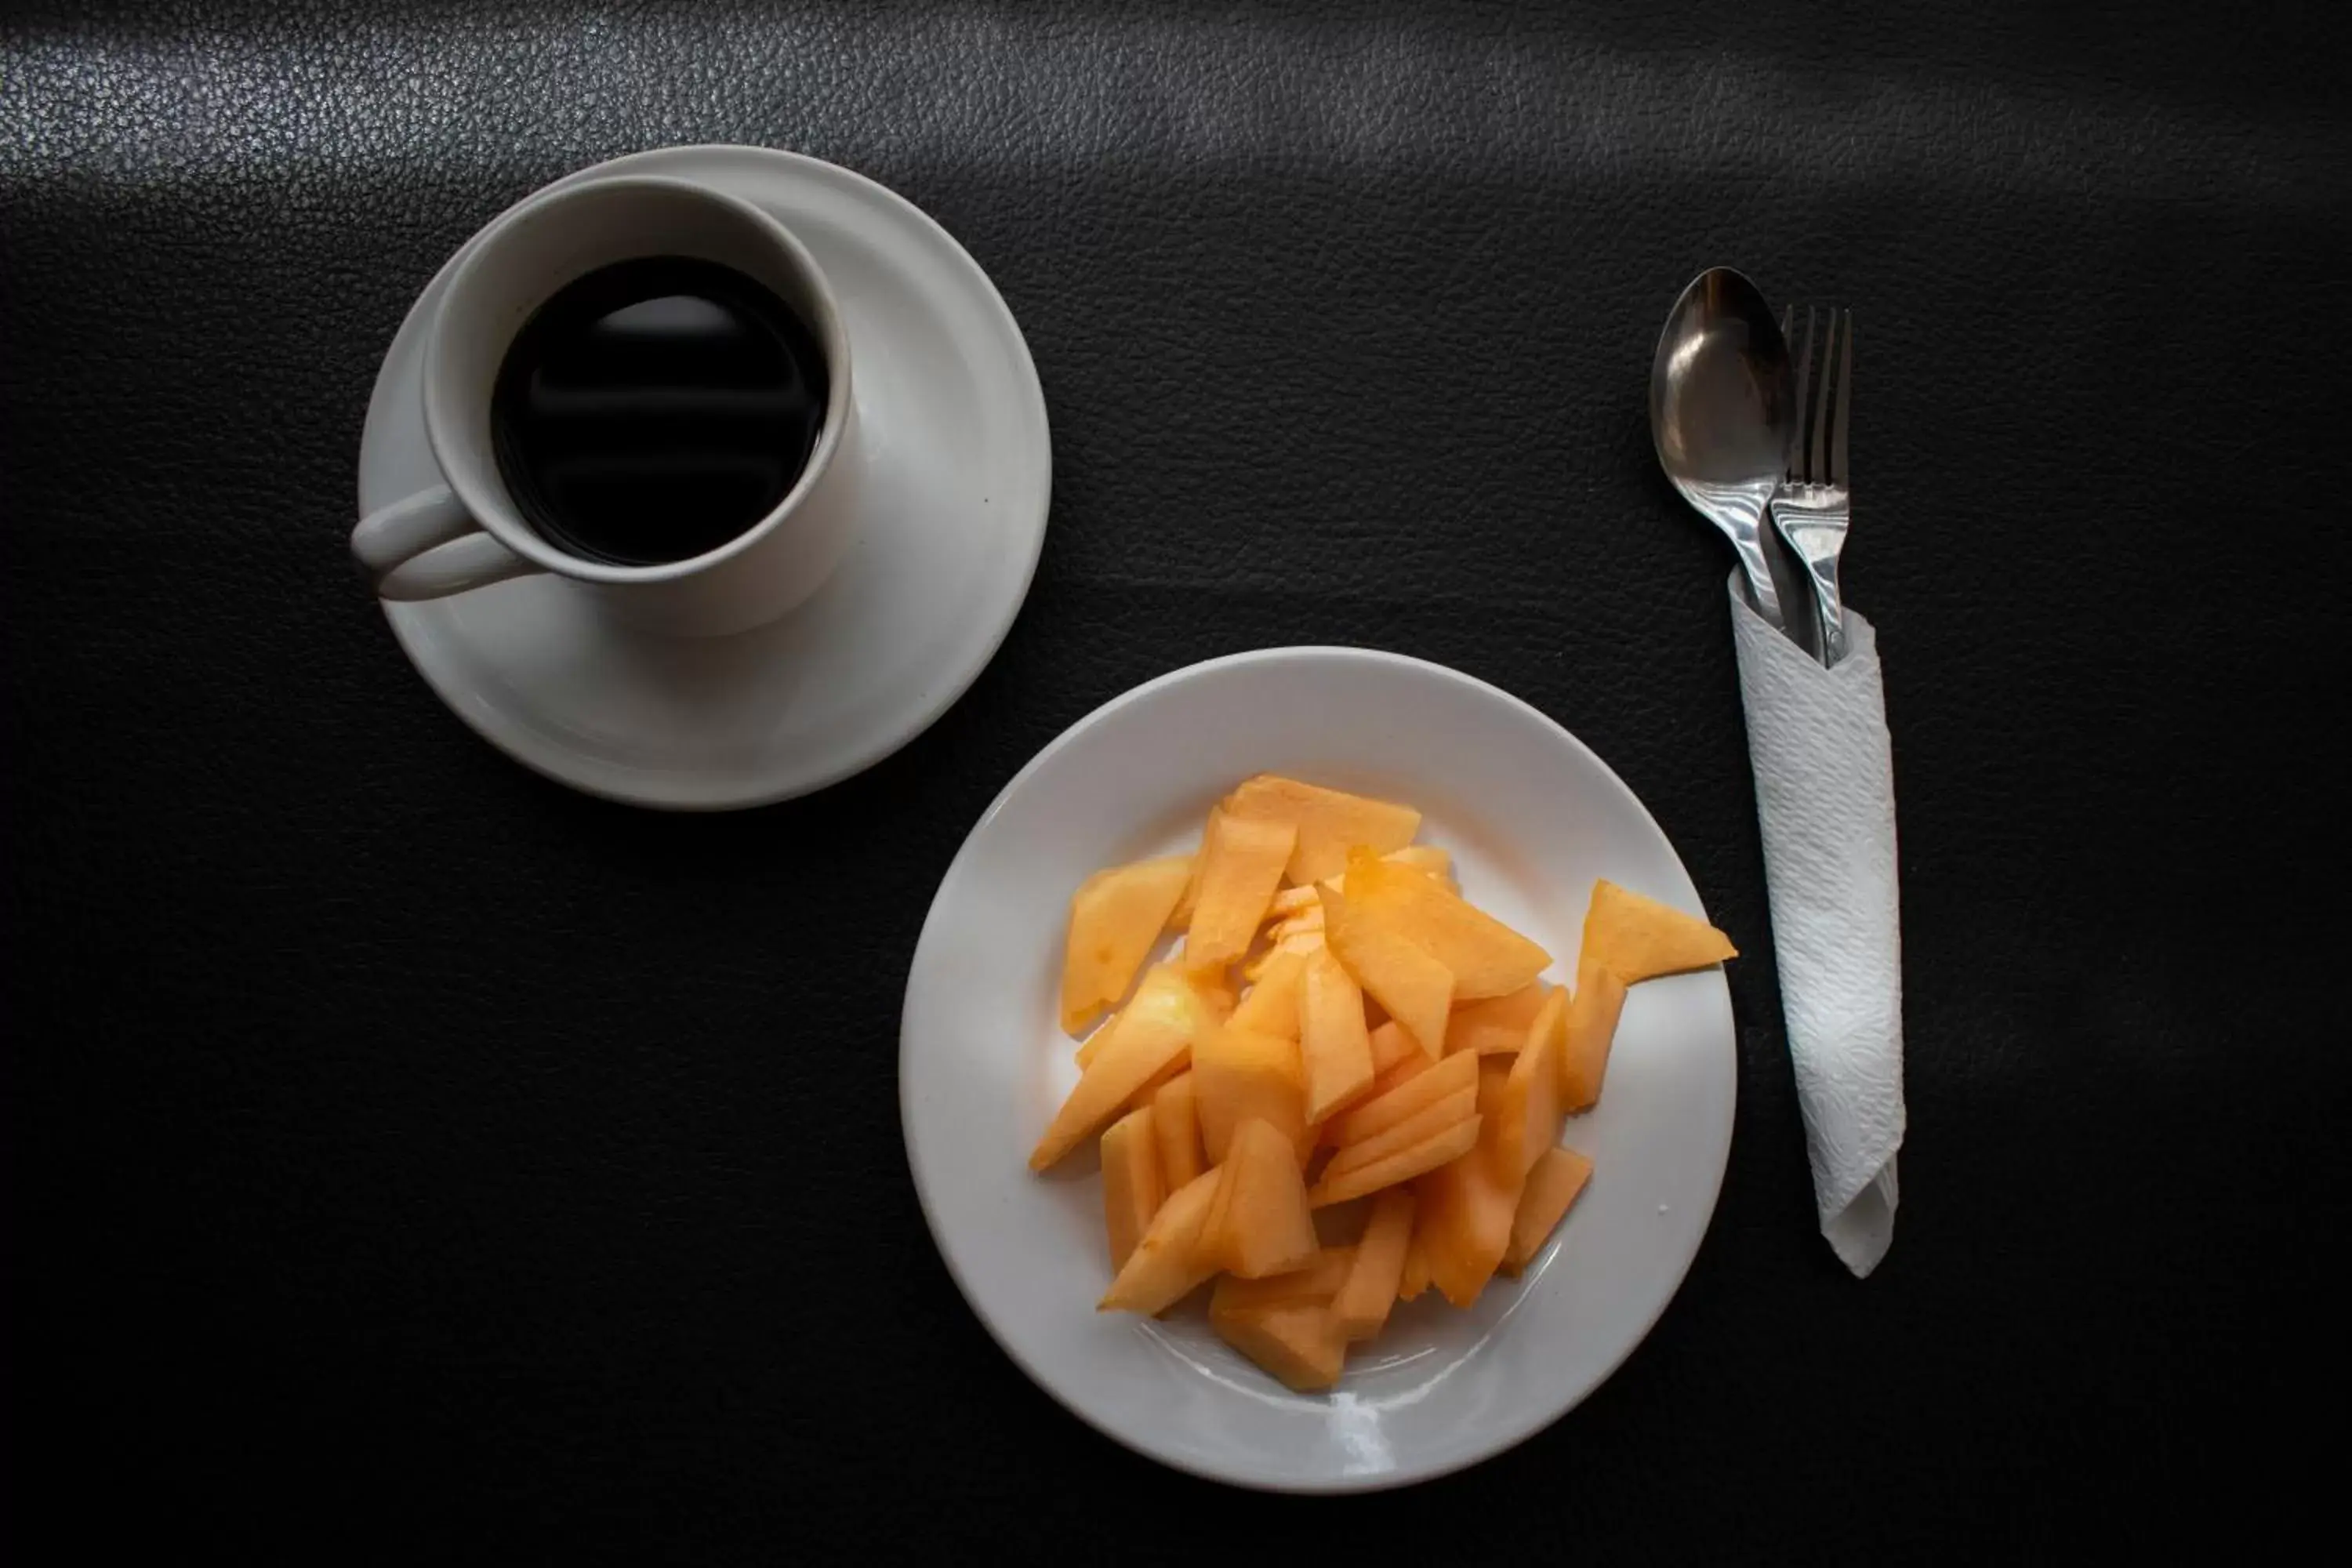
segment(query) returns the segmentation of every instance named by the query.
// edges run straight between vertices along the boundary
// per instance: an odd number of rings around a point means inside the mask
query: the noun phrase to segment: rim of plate
[[[1639,1328],[1587,1386],[1555,1404],[1541,1400],[1531,1416],[1504,1419],[1458,1451],[1376,1474],[1304,1479],[1274,1479],[1214,1469],[1144,1432],[1123,1430],[1087,1410],[1003,1334],[978,1299],[942,1237],[924,1161],[910,1127],[908,1017],[928,952],[942,928],[942,908],[977,839],[1030,780],[1096,725],[1172,686],[1236,668],[1326,658],[1380,665],[1431,676],[1516,710],[1591,763],[1611,787],[1647,823],[1696,890],[1672,841],[1635,792],[1591,748],[1543,710],[1500,687],[1443,664],[1405,654],[1355,646],[1316,644],[1258,648],[1206,659],[1162,674],[1114,697],[1072,723],[1019,769],[974,822],[935,892],[917,941],[902,1000],[898,1071],[902,1137],[917,1196],[936,1250],[965,1303],[1003,1352],[1041,1390],[1086,1426],[1142,1457],[1198,1479],[1250,1490],[1297,1495],[1345,1495],[1404,1488],[1460,1472],[1517,1446],[1567,1415],[1618,1371],[1655,1328],[1684,1283],[1707,1233],[1727,1167],[1731,1131],[1738,1099],[1737,1025],[1733,1025],[1734,1062],[1725,1131],[1707,1182],[1706,1216],[1668,1288]],[[1710,973],[1728,1003],[1728,986],[1719,967]]]

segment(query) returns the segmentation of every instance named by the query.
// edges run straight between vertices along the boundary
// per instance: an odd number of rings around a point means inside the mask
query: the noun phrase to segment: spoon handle
[[[1823,565],[1809,563],[1815,599],[1821,646],[1819,651],[1823,667],[1833,667],[1846,656],[1848,643],[1835,573],[1834,560]]]
[[[1786,633],[1787,625],[1774,581],[1759,543],[1746,543],[1738,547],[1738,558],[1744,572],[1743,592],[1748,602],[1772,628]]]
[[[1791,635],[1769,558],[1768,531],[1764,524],[1769,495],[1759,496],[1738,488],[1727,487],[1705,498],[1711,504],[1703,509],[1717,523],[1732,543],[1743,579],[1743,596],[1770,627],[1786,635]]]

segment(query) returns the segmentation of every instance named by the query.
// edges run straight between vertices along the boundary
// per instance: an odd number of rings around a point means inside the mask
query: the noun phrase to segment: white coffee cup
[[[644,628],[680,635],[719,636],[756,626],[791,609],[822,584],[849,549],[859,516],[852,436],[851,368],[847,335],[833,294],[809,253],[778,220],[750,203],[697,183],[653,176],[610,176],[533,195],[507,211],[483,230],[455,267],[425,332],[422,399],[427,434],[445,482],[370,513],[353,529],[352,547],[387,601],[438,598],[531,573],[554,573],[583,585],[616,616]],[[675,256],[723,263],[774,291],[812,328],[826,361],[830,386],[820,435],[795,485],[762,519],[715,549],[686,560],[627,566],[572,554],[533,529],[514,503],[493,455],[490,416],[493,387],[509,345],[533,311],[564,286],[596,268],[638,258]]]

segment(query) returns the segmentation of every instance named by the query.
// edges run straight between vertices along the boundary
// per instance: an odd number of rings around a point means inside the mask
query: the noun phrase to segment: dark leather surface
[[[164,7],[13,6],[0,27],[0,584],[5,584],[5,1060],[9,1529],[68,1562],[131,1534],[343,1562],[421,1536],[464,1560],[956,1551],[1197,1563],[1253,1547],[1424,1561],[2016,1552],[2217,1518],[2274,1522],[2330,1447],[2280,1436],[2343,1384],[2323,1264],[2349,1215],[2341,892],[2345,400],[2338,312],[2352,220],[2342,12],[1801,4],[1035,5],[355,7],[196,0]],[[1740,948],[1741,1100],[1732,1164],[1706,1249],[1644,1347],[1573,1417],[1475,1472],[1400,1496],[1315,1505],[1229,1492],[1154,1468],[1069,1419],[995,1351],[937,1262],[906,1176],[894,1093],[898,1000],[927,900],[970,823],[1020,763],[1066,724],[1136,681],[1207,655],[1284,641],[1366,642],[1445,661],[1523,694],[1587,739],[1651,805]],[[640,146],[709,139],[788,145],[862,168],[926,205],[989,268],[1030,336],[1055,421],[1055,514],[1033,598],[992,668],[929,734],[820,798],[748,815],[683,820],[602,805],[536,779],[471,736],[410,673],[345,556],[357,436],[377,355],[436,262],[498,206],[566,169]],[[1658,321],[1685,277],[1716,260],[1858,315],[1862,498],[1847,584],[1881,629],[1900,784],[1911,1121],[1895,1251],[1862,1285],[1818,1241],[1783,1044],[1717,542],[1670,503],[1648,451],[1641,391]],[[2233,1478],[2252,1466],[2269,1500],[2238,1515]]]

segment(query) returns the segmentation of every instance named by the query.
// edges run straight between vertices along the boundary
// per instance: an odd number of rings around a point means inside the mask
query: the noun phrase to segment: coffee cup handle
[[[353,553],[373,576],[378,596],[390,601],[413,601],[437,598],[544,570],[485,533],[448,487],[441,484],[367,514],[355,527],[350,539]]]

